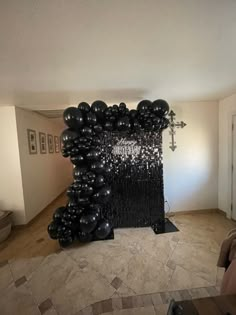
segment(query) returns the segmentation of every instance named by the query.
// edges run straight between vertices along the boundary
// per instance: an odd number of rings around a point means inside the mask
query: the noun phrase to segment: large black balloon
[[[63,114],[63,118],[66,125],[71,128],[76,130],[81,128],[83,125],[84,124],[83,119],[83,115],[80,109],[74,107],[70,107],[66,109]]]
[[[98,100],[94,102],[93,102],[91,106],[91,111],[95,113],[97,118],[98,118],[99,121],[103,121],[104,119],[104,111],[106,110],[107,106],[105,102]]]
[[[80,218],[80,228],[82,232],[90,233],[96,228],[97,222],[97,218],[96,216],[92,214],[87,214],[89,215],[85,215]]]
[[[129,117],[127,116],[120,118],[117,123],[117,129],[120,131],[125,131],[129,130],[130,126],[130,124]]]
[[[99,239],[104,239],[108,237],[111,232],[111,226],[109,222],[105,220],[101,220],[98,224],[98,226],[96,230],[95,231],[95,236]]]
[[[169,107],[168,103],[164,100],[160,99],[156,100],[152,103],[152,104],[151,108],[154,114],[158,116],[158,117],[162,117],[167,115],[169,111]]]
[[[78,135],[74,130],[68,129],[66,129],[62,132],[61,137],[63,144],[66,144],[74,140],[78,137]]]
[[[53,239],[57,239],[58,227],[56,223],[57,222],[51,222],[48,226],[48,232],[49,236]]]
[[[137,110],[140,111],[144,111],[142,112],[147,111],[151,108],[152,105],[152,102],[149,100],[143,100],[139,102],[137,106]]]
[[[90,107],[88,103],[84,102],[80,102],[82,103],[79,103],[78,108],[84,113],[88,113],[90,111]]]

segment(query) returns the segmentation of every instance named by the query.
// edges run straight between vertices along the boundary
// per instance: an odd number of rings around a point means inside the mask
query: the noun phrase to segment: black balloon
[[[158,117],[162,117],[168,114],[169,110],[169,106],[167,102],[165,100],[159,99],[153,102],[151,107],[154,114],[155,113]]]
[[[100,174],[104,172],[105,166],[103,162],[101,161],[97,161],[91,164],[91,171],[97,174]]]
[[[127,131],[130,127],[129,117],[125,116],[125,117],[120,118],[117,123],[117,129],[120,131]]]
[[[94,202],[105,203],[108,201],[111,195],[111,191],[110,187],[106,186],[104,187],[103,187],[97,192],[93,195],[93,198]]]
[[[80,228],[82,232],[90,233],[96,228],[97,222],[97,218],[96,216],[92,214],[87,214],[89,215],[85,215],[80,218]]]
[[[70,158],[71,162],[75,165],[79,165],[84,164],[84,160],[85,162],[83,155],[79,154],[75,156],[73,156]]]
[[[75,179],[80,179],[78,178],[82,177],[82,175],[86,173],[86,169],[85,167],[77,166],[76,166],[73,171],[73,175]]]
[[[86,156],[88,160],[93,161],[95,161],[99,159],[100,155],[100,151],[98,150],[90,150],[87,154]]]
[[[105,125],[104,126],[105,130],[112,131],[113,129],[113,123],[110,121],[106,121]]]
[[[105,179],[102,175],[98,175],[95,180],[94,183],[94,187],[99,188],[100,188],[105,185]]]
[[[73,238],[71,237],[61,237],[63,238],[59,238],[59,240],[58,240],[61,247],[66,247],[70,246],[73,242]]]
[[[81,128],[83,125],[84,124],[83,119],[83,115],[80,109],[74,107],[70,107],[66,109],[63,114],[63,118],[66,125],[71,128],[76,130]]]
[[[53,239],[57,239],[57,235],[58,227],[56,223],[57,222],[51,222],[48,226],[48,232],[49,236]]]
[[[95,126],[97,122],[97,119],[95,114],[91,112],[89,112],[86,117],[86,121],[89,126]]]
[[[95,113],[99,121],[103,121],[104,119],[104,111],[106,110],[107,106],[105,102],[98,100],[94,102],[93,102],[91,106],[91,110]]]
[[[132,109],[131,111],[130,109],[130,116],[133,120],[137,115],[137,110]]]
[[[104,239],[108,237],[111,232],[111,226],[109,222],[105,220],[101,220],[98,224],[98,226],[96,230],[95,231],[95,236],[99,239]]]
[[[82,135],[88,137],[86,136],[91,136],[92,134],[92,129],[89,127],[86,126],[81,129],[81,133]]]
[[[62,132],[61,136],[62,142],[65,144],[72,141],[78,137],[78,134],[74,131],[70,129],[66,129]],[[71,144],[70,147],[72,144],[71,142]]]
[[[137,106],[137,110],[140,111],[147,111],[151,108],[152,104],[153,103],[149,100],[143,100],[139,102]]]
[[[77,236],[79,241],[82,242],[88,242],[92,241],[93,237],[92,234],[83,232],[79,232]]]
[[[82,112],[87,113],[90,111],[90,107],[88,103],[84,102],[80,102],[82,103],[79,103],[78,107]]]
[[[96,134],[97,133],[98,134],[102,132],[103,130],[103,129],[102,125],[98,124],[93,127],[93,128]]]
[[[57,208],[54,213],[53,216],[54,223],[55,222],[60,223],[62,218],[62,216],[66,209],[66,207],[62,207],[64,206]]]

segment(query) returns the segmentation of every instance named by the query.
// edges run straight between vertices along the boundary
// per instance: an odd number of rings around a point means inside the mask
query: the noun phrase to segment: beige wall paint
[[[177,122],[182,120],[188,125],[183,129],[177,129],[175,138],[177,143],[177,147],[176,151],[172,152],[169,147],[170,137],[168,129],[163,132],[163,151],[164,173],[165,197],[169,201],[171,211],[179,211],[203,209],[218,208],[218,102],[185,102],[171,105],[171,108],[175,111]]]
[[[51,134],[54,136],[60,136],[62,130],[62,126],[38,114],[18,108],[16,108],[16,117],[21,164],[23,187],[25,204],[26,222],[28,222],[34,217],[62,192],[63,192],[72,181],[72,166],[69,160],[62,157],[60,153],[55,153],[49,154],[47,149],[47,154],[39,154],[39,132],[43,132],[47,134]],[[28,150],[27,129],[32,129],[37,131],[37,138],[38,154],[34,155],[30,155]]]
[[[232,116],[236,114],[236,93],[224,99],[219,102],[219,191],[218,198],[219,208],[227,213],[228,217],[231,217],[231,176],[232,154]]]
[[[25,218],[24,203],[22,181],[20,161],[17,133],[15,107],[5,106],[0,108],[0,143],[1,147],[0,162],[0,172],[1,176],[0,187],[0,210],[9,210],[13,211],[13,219],[15,224],[21,224],[25,223]]]

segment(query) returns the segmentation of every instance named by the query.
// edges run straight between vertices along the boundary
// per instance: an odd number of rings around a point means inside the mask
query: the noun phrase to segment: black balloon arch
[[[67,190],[68,202],[66,206],[58,208],[53,215],[53,221],[49,224],[48,229],[49,236],[53,239],[58,239],[59,243],[62,247],[68,246],[76,240],[83,242],[106,239],[113,233],[112,226],[108,219],[104,217],[103,210],[104,204],[108,201],[111,194],[111,189],[107,180],[112,169],[105,162],[102,157],[101,138],[108,132],[125,132],[129,134],[144,132],[159,132],[168,127],[169,121],[166,117],[169,111],[169,104],[165,101],[160,99],[153,102],[145,99],[138,103],[137,110],[129,110],[124,102],[118,105],[108,106],[101,100],[93,102],[91,106],[85,102],[79,103],[78,108],[70,107],[65,110],[63,116],[65,124],[70,128],[63,131],[61,138],[63,146],[61,154],[65,157],[69,157],[74,166],[73,173],[74,181]]]

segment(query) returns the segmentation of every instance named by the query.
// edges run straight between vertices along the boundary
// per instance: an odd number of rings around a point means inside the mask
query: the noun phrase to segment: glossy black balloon
[[[86,122],[88,126],[95,126],[97,122],[97,119],[95,114],[91,112],[89,112],[88,114],[87,112],[86,118]]]
[[[92,129],[90,127],[86,126],[81,129],[81,134],[86,137],[89,136],[93,135],[92,134]]]
[[[102,204],[107,202],[109,199],[111,195],[111,188],[107,186],[103,187],[93,195],[93,198],[94,202],[102,203]]]
[[[62,156],[66,158],[69,157],[69,153],[67,149],[63,147],[61,150]]]
[[[91,233],[96,227],[98,221],[97,216],[96,216],[92,214],[87,214],[89,215],[85,215],[80,218],[80,229],[82,232]]]
[[[79,154],[74,156],[73,156],[70,158],[71,162],[75,165],[83,165],[85,161],[84,157],[82,156],[84,155]]]
[[[59,223],[61,222],[62,216],[65,211],[66,211],[66,207],[62,206],[62,207],[57,208],[54,213],[53,216],[53,221]]]
[[[152,104],[151,108],[154,114],[158,116],[158,117],[162,117],[167,115],[169,111],[169,105],[165,100],[159,99],[157,100],[155,100]]]
[[[92,241],[93,237],[92,234],[83,232],[78,232],[77,237],[80,242],[84,242],[84,243]]]
[[[90,150],[87,154],[86,156],[87,160],[91,161],[95,161],[99,159],[100,157],[100,151],[98,150]]]
[[[72,141],[78,137],[78,135],[74,130],[70,129],[66,129],[62,132],[61,137],[63,144],[67,144],[67,143]],[[73,145],[72,142],[70,148]]]
[[[66,237],[59,238],[59,240],[58,240],[61,247],[66,247],[70,246],[73,242],[73,238],[70,236]]]
[[[94,129],[95,133],[100,134],[103,130],[103,129],[102,125],[98,124],[96,124],[93,128],[93,131]]]
[[[117,123],[117,129],[120,131],[125,131],[129,130],[130,126],[130,124],[129,117],[125,116],[125,117],[120,118]]]
[[[106,121],[104,127],[104,129],[108,131],[112,131],[114,128],[113,123],[110,121]]]
[[[91,167],[91,171],[97,174],[100,174],[104,172],[105,166],[103,162],[104,161],[97,161],[93,163],[92,162],[90,169]]]
[[[99,188],[100,188],[105,185],[105,179],[102,175],[98,175],[95,180],[94,183],[94,187]]]
[[[100,220],[102,221],[99,221],[97,229],[95,231],[95,237],[99,239],[104,239],[108,237],[111,232],[111,226],[109,222],[105,220]]]
[[[78,108],[84,113],[88,113],[90,111],[90,107],[88,103],[84,102],[80,102],[82,103],[79,103]]]
[[[99,100],[94,102],[93,102],[91,106],[91,111],[95,113],[98,120],[98,121],[102,122],[104,119],[104,111],[106,110],[107,106],[105,102]]]
[[[57,239],[57,236],[58,226],[56,222],[51,222],[48,226],[48,232],[49,236],[53,239]]]
[[[79,179],[82,175],[86,173],[86,168],[82,166],[76,166],[73,170],[73,175],[75,179]]]
[[[66,125],[71,128],[77,130],[77,129],[81,129],[84,123],[83,119],[83,115],[80,109],[73,107],[69,107],[64,111],[63,116],[63,118]]]
[[[89,205],[90,201],[89,202],[89,198],[85,197],[80,197],[79,196],[78,201],[79,206],[85,206]]]
[[[137,110],[139,111],[143,111],[143,112],[147,111],[151,108],[152,104],[153,103],[149,100],[143,100],[139,102],[137,106]]]

